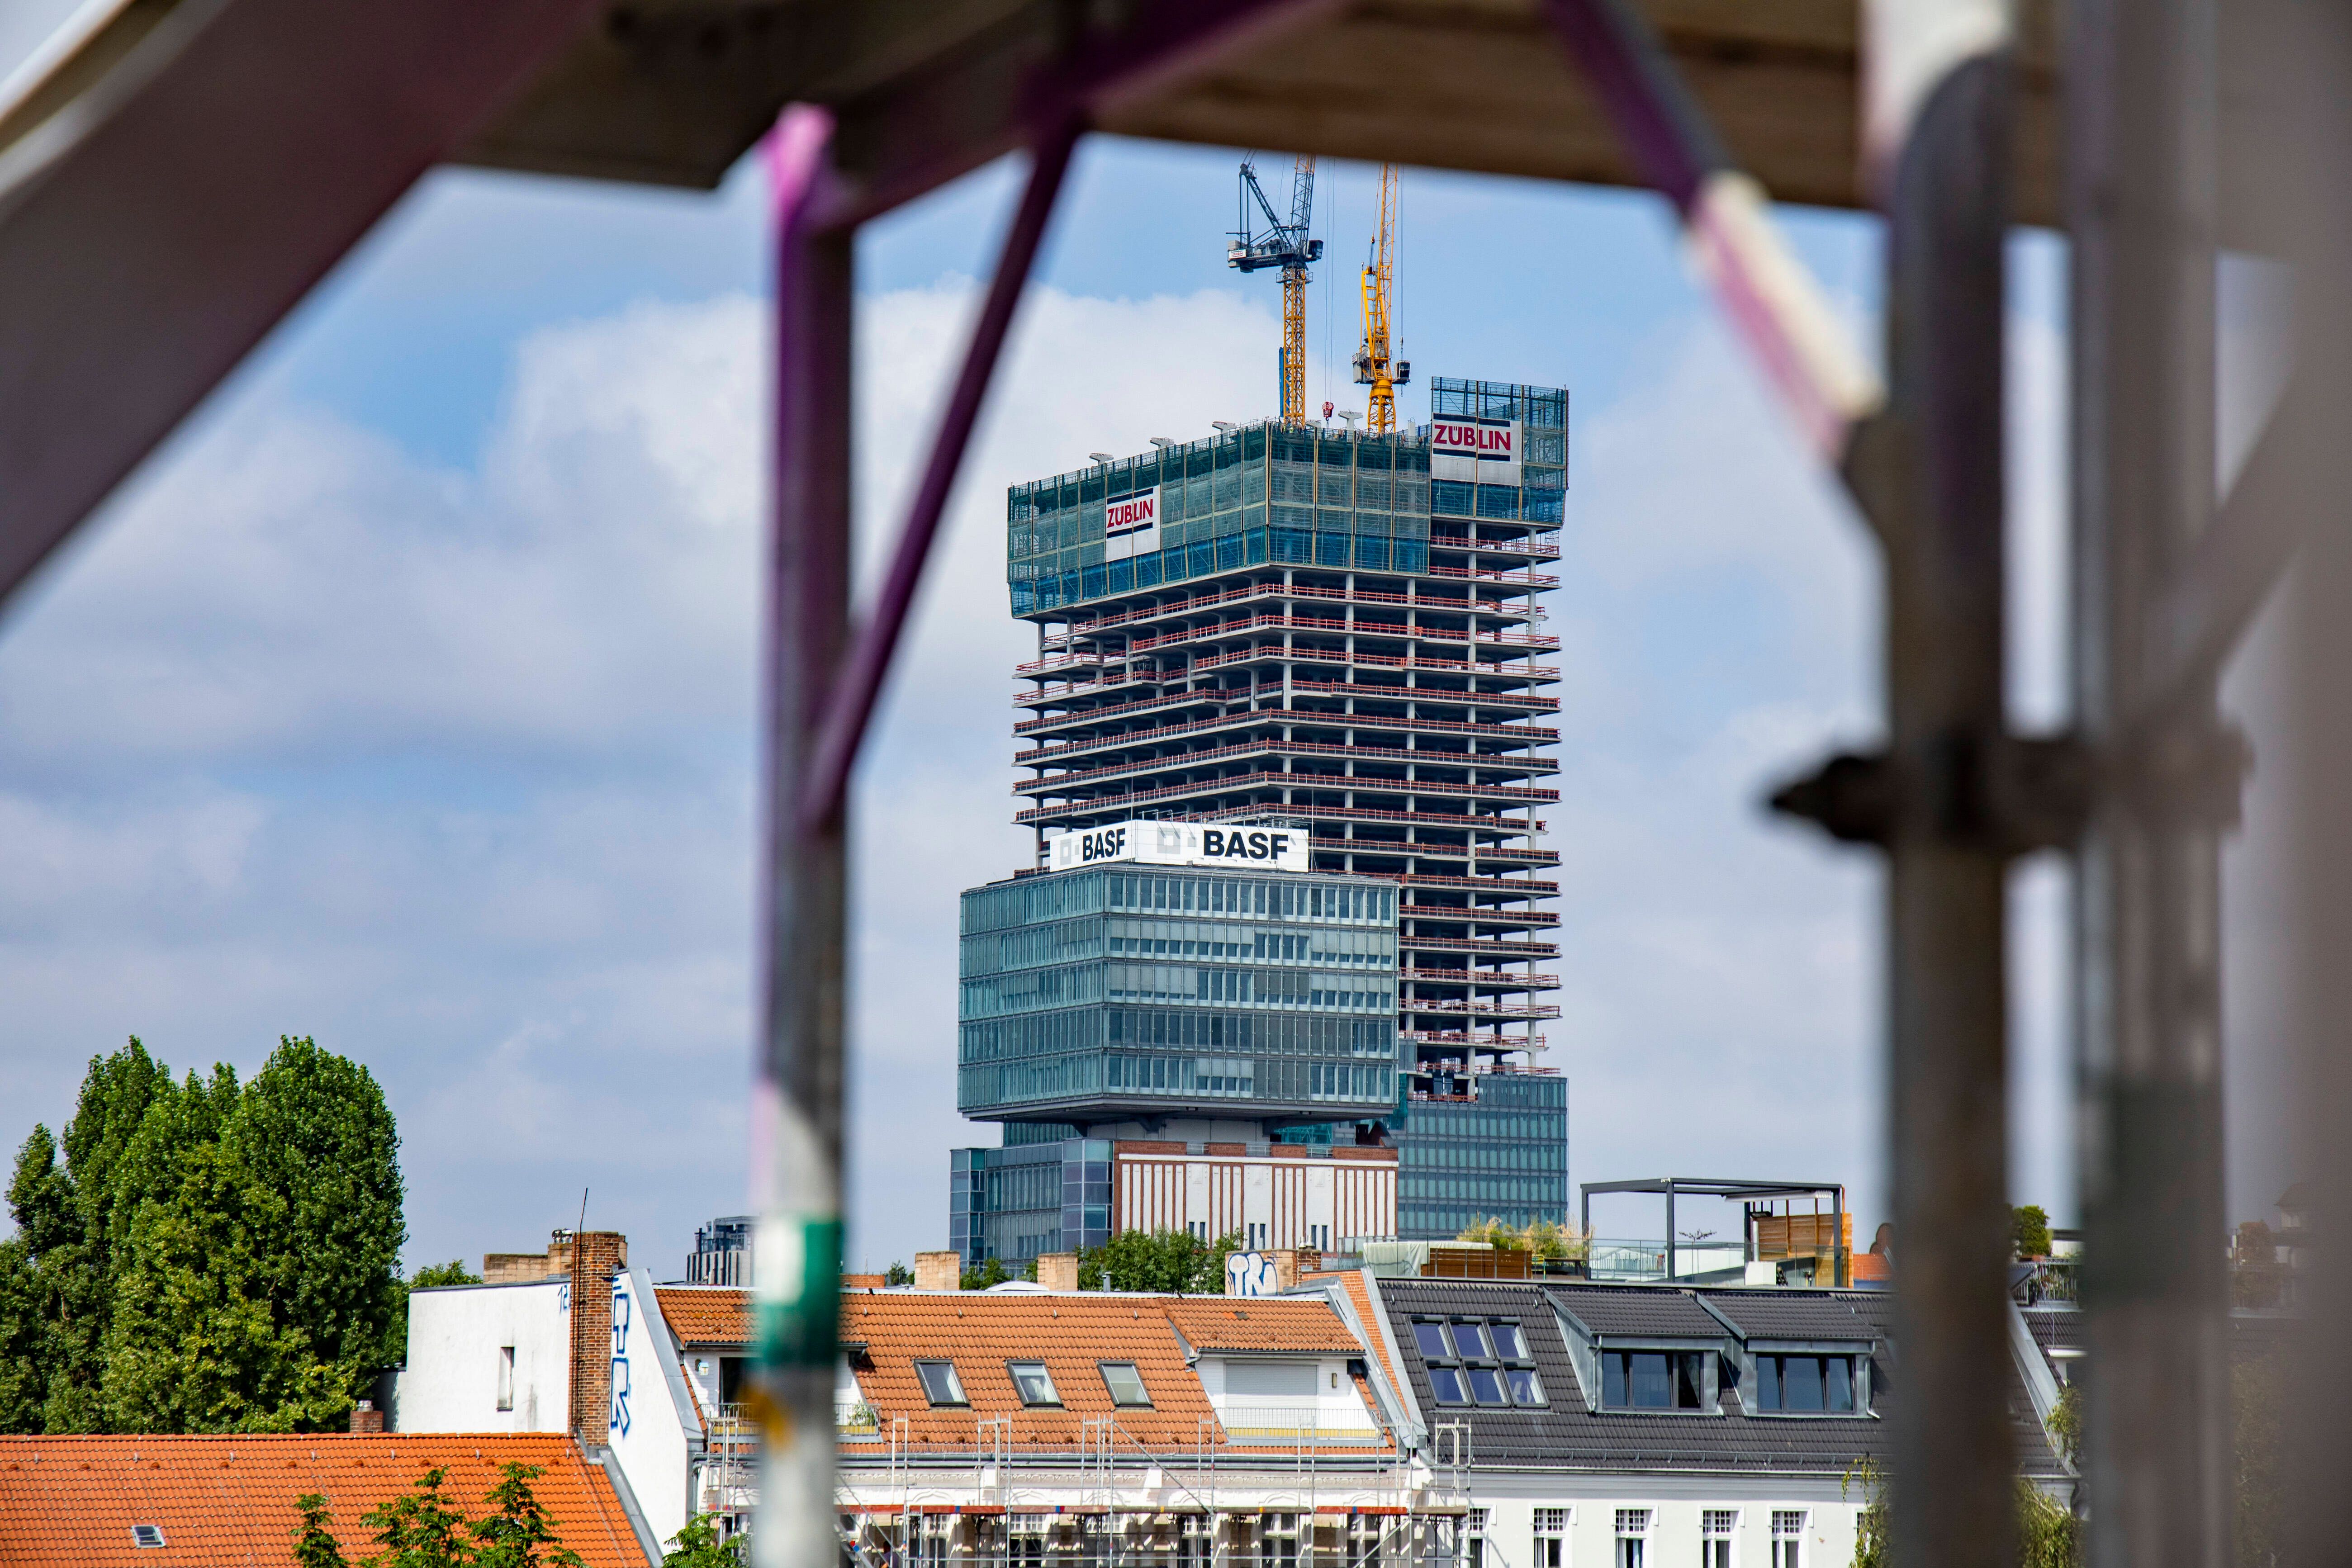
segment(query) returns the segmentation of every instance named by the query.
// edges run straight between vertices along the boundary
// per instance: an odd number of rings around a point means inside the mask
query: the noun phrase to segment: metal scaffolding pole
[[[854,228],[822,221],[833,187],[830,114],[798,105],[781,121],[769,143],[776,239],[776,344],[773,549],[769,586],[768,725],[763,1037],[754,1103],[752,1192],[761,1217],[754,1252],[766,1454],[754,1552],[762,1565],[825,1563],[835,1560],[834,1384],[838,1305],[846,806],[815,818],[800,809],[824,710],[847,641],[850,580],[850,405]]]
[[[2211,0],[2126,6],[2117,0],[2077,0],[2068,25],[2075,700],[2080,734],[2103,760],[2103,780],[2077,855],[2074,915],[2088,1379],[2086,1463],[2092,1562],[2104,1568],[2228,1562],[2228,1371],[2220,1007],[2220,837],[2236,795],[2234,752],[2221,731],[2212,668],[2174,683],[2155,627],[2168,593],[2215,522],[2217,22]]]
[[[1888,754],[1884,763],[1892,1119],[1888,1129],[1897,1243],[1896,1319],[1906,1388],[1895,1412],[1894,1558],[1916,1568],[1997,1568],[2011,1562],[2014,1516],[2006,1308],[2006,874],[2014,842],[2000,784],[2011,750],[2004,720],[2004,267],[2011,162],[2011,75],[2008,19],[2002,6],[1885,0],[1873,7],[1869,68],[1881,93],[1869,142],[1888,226],[1888,414],[1857,433],[1847,468],[1886,548]]]

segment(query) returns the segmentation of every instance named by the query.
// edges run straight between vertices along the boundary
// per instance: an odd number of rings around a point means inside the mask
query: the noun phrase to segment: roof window
[[[1438,1405],[1454,1406],[1541,1407],[1549,1404],[1517,1320],[1457,1318],[1449,1320],[1417,1320],[1412,1324],[1415,1344],[1426,1364],[1433,1397]]]
[[[934,1407],[967,1405],[968,1401],[953,1363],[948,1361],[917,1361],[913,1363],[929,1405]]]
[[[1152,1403],[1134,1363],[1126,1362],[1098,1363],[1099,1371],[1115,1406],[1150,1408]]]
[[[1058,1406],[1061,1402],[1045,1363],[1038,1361],[1007,1362],[1008,1371],[1024,1405],[1029,1406]]]
[[[157,1524],[133,1524],[131,1528],[134,1548],[141,1549],[163,1548],[167,1543],[163,1529]]]

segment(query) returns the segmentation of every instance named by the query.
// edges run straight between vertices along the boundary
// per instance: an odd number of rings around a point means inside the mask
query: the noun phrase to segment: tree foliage
[[[2081,1523],[2067,1507],[2021,1476],[2014,1481],[2016,1560],[2022,1568],[2080,1568],[2084,1559]],[[1874,1460],[1862,1458],[1847,1473],[1841,1489],[1841,1497],[1858,1491],[1864,1502],[1858,1512],[1853,1568],[1890,1568],[1894,1559],[1891,1534],[1891,1483]]]
[[[2019,1258],[2048,1258],[2053,1252],[2053,1239],[2046,1212],[2041,1205],[2028,1205],[2014,1207],[2012,1213],[2012,1252]]]
[[[663,1559],[662,1568],[749,1568],[748,1538],[740,1533],[721,1539],[714,1515],[696,1515],[680,1531]]]
[[[1490,1217],[1475,1220],[1457,1235],[1457,1241],[1486,1243],[1496,1247],[1525,1250],[1541,1261],[1571,1261],[1587,1258],[1590,1239],[1573,1224],[1565,1225],[1539,1218],[1520,1228],[1498,1218]]]
[[[893,1261],[888,1267],[886,1277],[886,1284],[889,1286],[911,1286],[914,1282],[914,1272],[902,1261]]]
[[[1103,1246],[1083,1249],[1079,1257],[1079,1286],[1082,1290],[1108,1289],[1122,1291],[1222,1294],[1225,1288],[1225,1258],[1232,1252],[1243,1249],[1243,1233],[1237,1229],[1212,1240],[1204,1240],[1185,1230],[1130,1231],[1115,1235]]]
[[[363,1522],[376,1531],[373,1540],[385,1550],[364,1560],[364,1568],[468,1568],[473,1557],[468,1519],[456,1501],[444,1496],[442,1489],[448,1477],[445,1467],[425,1469],[408,1492],[385,1501],[365,1516]]]
[[[333,1529],[327,1500],[322,1494],[301,1495],[296,1501],[301,1519],[295,1531],[293,1561],[297,1568],[348,1568]]]
[[[530,1483],[544,1473],[541,1468],[509,1461],[502,1467],[500,1480],[484,1499],[493,1511],[472,1526],[475,1568],[585,1568],[579,1554],[562,1546],[552,1521],[535,1497]]]
[[[0,1248],[0,1430],[51,1432],[296,1430],[337,1426],[383,1368],[398,1359],[404,1321],[395,1256],[404,1237],[395,1125],[380,1090],[364,1069],[304,1039],[285,1039],[249,1085],[225,1066],[176,1081],[134,1037],[122,1050],[90,1062],[74,1117],[60,1141],[38,1126],[21,1148],[7,1197],[19,1234]]]

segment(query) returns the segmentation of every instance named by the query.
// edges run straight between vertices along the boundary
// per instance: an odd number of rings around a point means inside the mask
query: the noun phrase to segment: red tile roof
[[[1076,1449],[1086,1419],[1115,1415],[1122,1438],[1152,1448],[1195,1446],[1214,1412],[1185,1355],[1187,1341],[1198,1351],[1363,1352],[1327,1301],[1313,1298],[1261,1299],[1228,1303],[1224,1299],[1094,1293],[884,1291],[843,1299],[842,1337],[867,1347],[852,1363],[864,1400],[877,1411],[883,1434],[901,1417],[913,1447],[970,1452],[981,1419],[1011,1418],[1011,1444],[1023,1448]],[[928,1401],[914,1365],[919,1359],[953,1362],[969,1406],[935,1408]],[[1043,1360],[1061,1402],[1058,1407],[1025,1407],[1005,1365],[1015,1360]],[[1133,1362],[1152,1402],[1150,1409],[1114,1407],[1097,1363],[1108,1361]]]
[[[654,1290],[663,1319],[681,1344],[748,1345],[754,1342],[749,1292],[741,1289],[701,1286],[663,1286]]]
[[[299,1521],[296,1498],[313,1491],[327,1497],[342,1552],[354,1563],[376,1549],[361,1518],[436,1465],[449,1469],[442,1494],[474,1517],[509,1460],[544,1468],[532,1488],[567,1546],[594,1568],[646,1568],[646,1562],[607,1477],[562,1434],[328,1435],[218,1436],[0,1436],[0,1567],[163,1568],[170,1564],[287,1564]],[[134,1547],[133,1525],[157,1525],[166,1543],[161,1550]]]
[[[1195,1352],[1290,1351],[1359,1355],[1363,1349],[1326,1300],[1312,1297],[1276,1297],[1244,1299],[1196,1297],[1169,1299],[1166,1310],[1168,1318]]]

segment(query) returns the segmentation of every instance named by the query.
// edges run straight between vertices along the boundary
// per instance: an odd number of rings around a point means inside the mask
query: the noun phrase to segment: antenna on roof
[[[587,1186],[583,1185],[583,1202],[581,1206],[580,1222],[574,1232],[575,1237],[584,1231],[584,1220],[590,1190]]]

